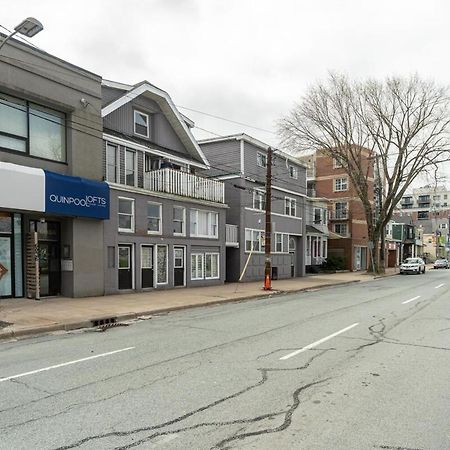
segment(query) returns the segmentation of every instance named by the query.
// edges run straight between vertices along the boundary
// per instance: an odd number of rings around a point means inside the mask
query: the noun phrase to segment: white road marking
[[[291,353],[280,358],[280,360],[286,360],[303,352],[307,350],[315,347],[321,344],[322,343],[327,341],[359,325],[359,323],[355,323],[343,329],[332,334],[317,341],[302,348]]]
[[[402,303],[402,304],[406,304],[415,300],[419,299],[422,296],[418,296],[414,297],[410,299],[403,302]]]
[[[435,286],[435,289],[437,289],[445,285],[444,284],[443,282],[442,284],[440,284],[437,286]]]
[[[134,349],[136,347],[129,347],[127,348],[121,349],[92,356],[84,358],[63,363],[31,371],[11,376],[3,378],[0,378],[0,382],[2,382],[34,374],[54,369],[86,361],[122,352]]]

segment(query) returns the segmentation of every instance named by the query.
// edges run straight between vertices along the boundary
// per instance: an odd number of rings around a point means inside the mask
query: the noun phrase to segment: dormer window
[[[140,136],[142,136],[148,138],[149,136],[149,115],[136,110],[134,112],[134,133]]]

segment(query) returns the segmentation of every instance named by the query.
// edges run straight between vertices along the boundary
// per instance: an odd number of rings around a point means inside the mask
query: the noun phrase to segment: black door
[[[174,286],[185,286],[185,251],[184,247],[174,247]]]
[[[60,285],[61,273],[60,264],[59,243],[53,242],[41,242],[38,243],[39,249],[39,260],[40,282],[40,292],[41,296],[52,296],[60,294]]]
[[[141,270],[142,284],[142,288],[149,288],[154,287],[154,246],[141,246]]]
[[[132,289],[132,275],[133,271],[132,252],[132,245],[119,245],[118,249],[119,263],[119,270],[118,279],[119,289]]]
[[[294,252],[290,252],[291,268],[291,277],[295,277],[295,254]]]

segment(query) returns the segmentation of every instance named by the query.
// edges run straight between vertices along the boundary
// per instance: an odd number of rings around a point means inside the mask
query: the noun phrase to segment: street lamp
[[[36,19],[32,17],[29,17],[21,22],[20,24],[15,27],[13,32],[4,39],[0,46],[0,50],[4,46],[6,42],[16,34],[19,33],[23,35],[31,38],[38,33],[43,30],[43,26],[41,22]]]

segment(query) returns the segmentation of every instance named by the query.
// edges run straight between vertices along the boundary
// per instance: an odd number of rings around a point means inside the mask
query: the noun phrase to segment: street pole
[[[272,230],[271,215],[271,208],[272,198],[271,194],[272,172],[272,149],[273,148],[269,147],[267,153],[266,183],[266,194],[265,217],[265,265],[264,286],[264,290],[272,290],[271,281],[271,234]]]

